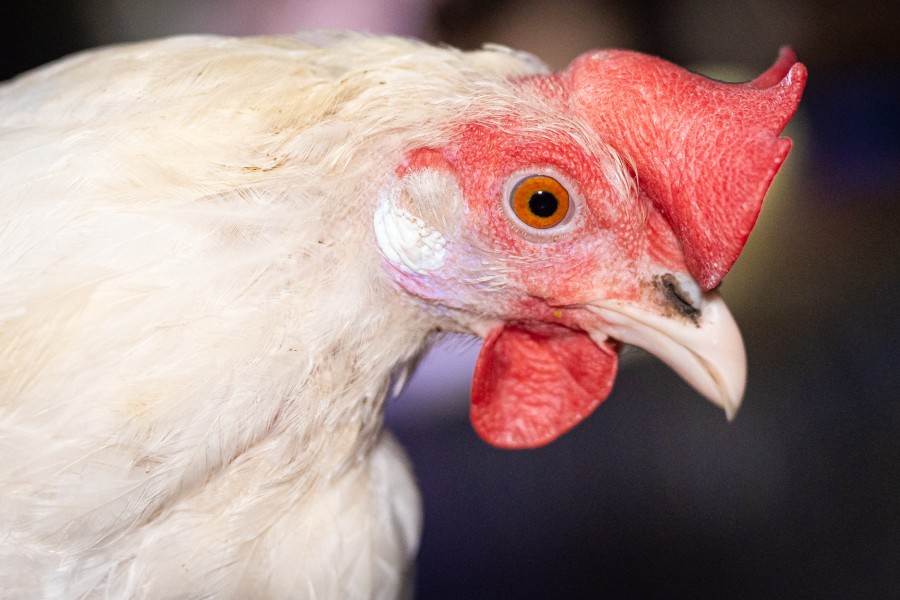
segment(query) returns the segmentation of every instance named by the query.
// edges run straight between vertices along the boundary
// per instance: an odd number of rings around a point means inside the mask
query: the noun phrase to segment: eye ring
[[[549,229],[561,223],[569,212],[570,204],[570,195],[565,186],[556,179],[548,175],[530,175],[521,179],[515,186],[510,194],[510,206],[514,215],[524,224],[535,229]]]

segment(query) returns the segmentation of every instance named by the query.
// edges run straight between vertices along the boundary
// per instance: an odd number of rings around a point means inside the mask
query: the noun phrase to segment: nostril
[[[700,317],[700,310],[694,305],[694,301],[690,293],[684,289],[676,276],[670,273],[667,273],[659,277],[659,286],[669,304],[673,307],[681,314],[695,321]]]

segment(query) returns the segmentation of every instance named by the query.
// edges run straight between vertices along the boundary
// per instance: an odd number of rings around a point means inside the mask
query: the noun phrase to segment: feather
[[[299,589],[311,597],[389,597],[397,595],[416,549],[420,517],[417,493],[402,452],[381,429],[381,407],[392,371],[419,355],[436,322],[398,297],[381,270],[370,226],[379,192],[409,149],[447,137],[446,125],[480,98],[512,98],[508,78],[541,69],[536,60],[502,49],[465,53],[406,40],[320,33],[307,39],[183,37],[85,52],[21,76],[0,87],[0,448],[0,587],[11,597],[138,597],[289,596]]]

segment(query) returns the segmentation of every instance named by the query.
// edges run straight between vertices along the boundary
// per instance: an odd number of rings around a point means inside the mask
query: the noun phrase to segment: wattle
[[[486,441],[495,446],[514,449],[532,448],[547,444],[566,432],[590,414],[610,393],[617,370],[618,356],[612,343],[597,345],[586,332],[555,325],[517,323],[497,327],[487,336],[476,362],[473,379],[470,417],[475,430]]]

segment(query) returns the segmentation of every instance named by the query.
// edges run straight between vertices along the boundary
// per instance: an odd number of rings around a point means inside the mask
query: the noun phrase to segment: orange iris
[[[533,175],[525,178],[518,183],[512,192],[511,203],[512,208],[517,217],[525,224],[533,228],[544,229],[552,227],[560,223],[567,214],[569,206],[569,195],[565,187],[554,178],[544,175]]]

